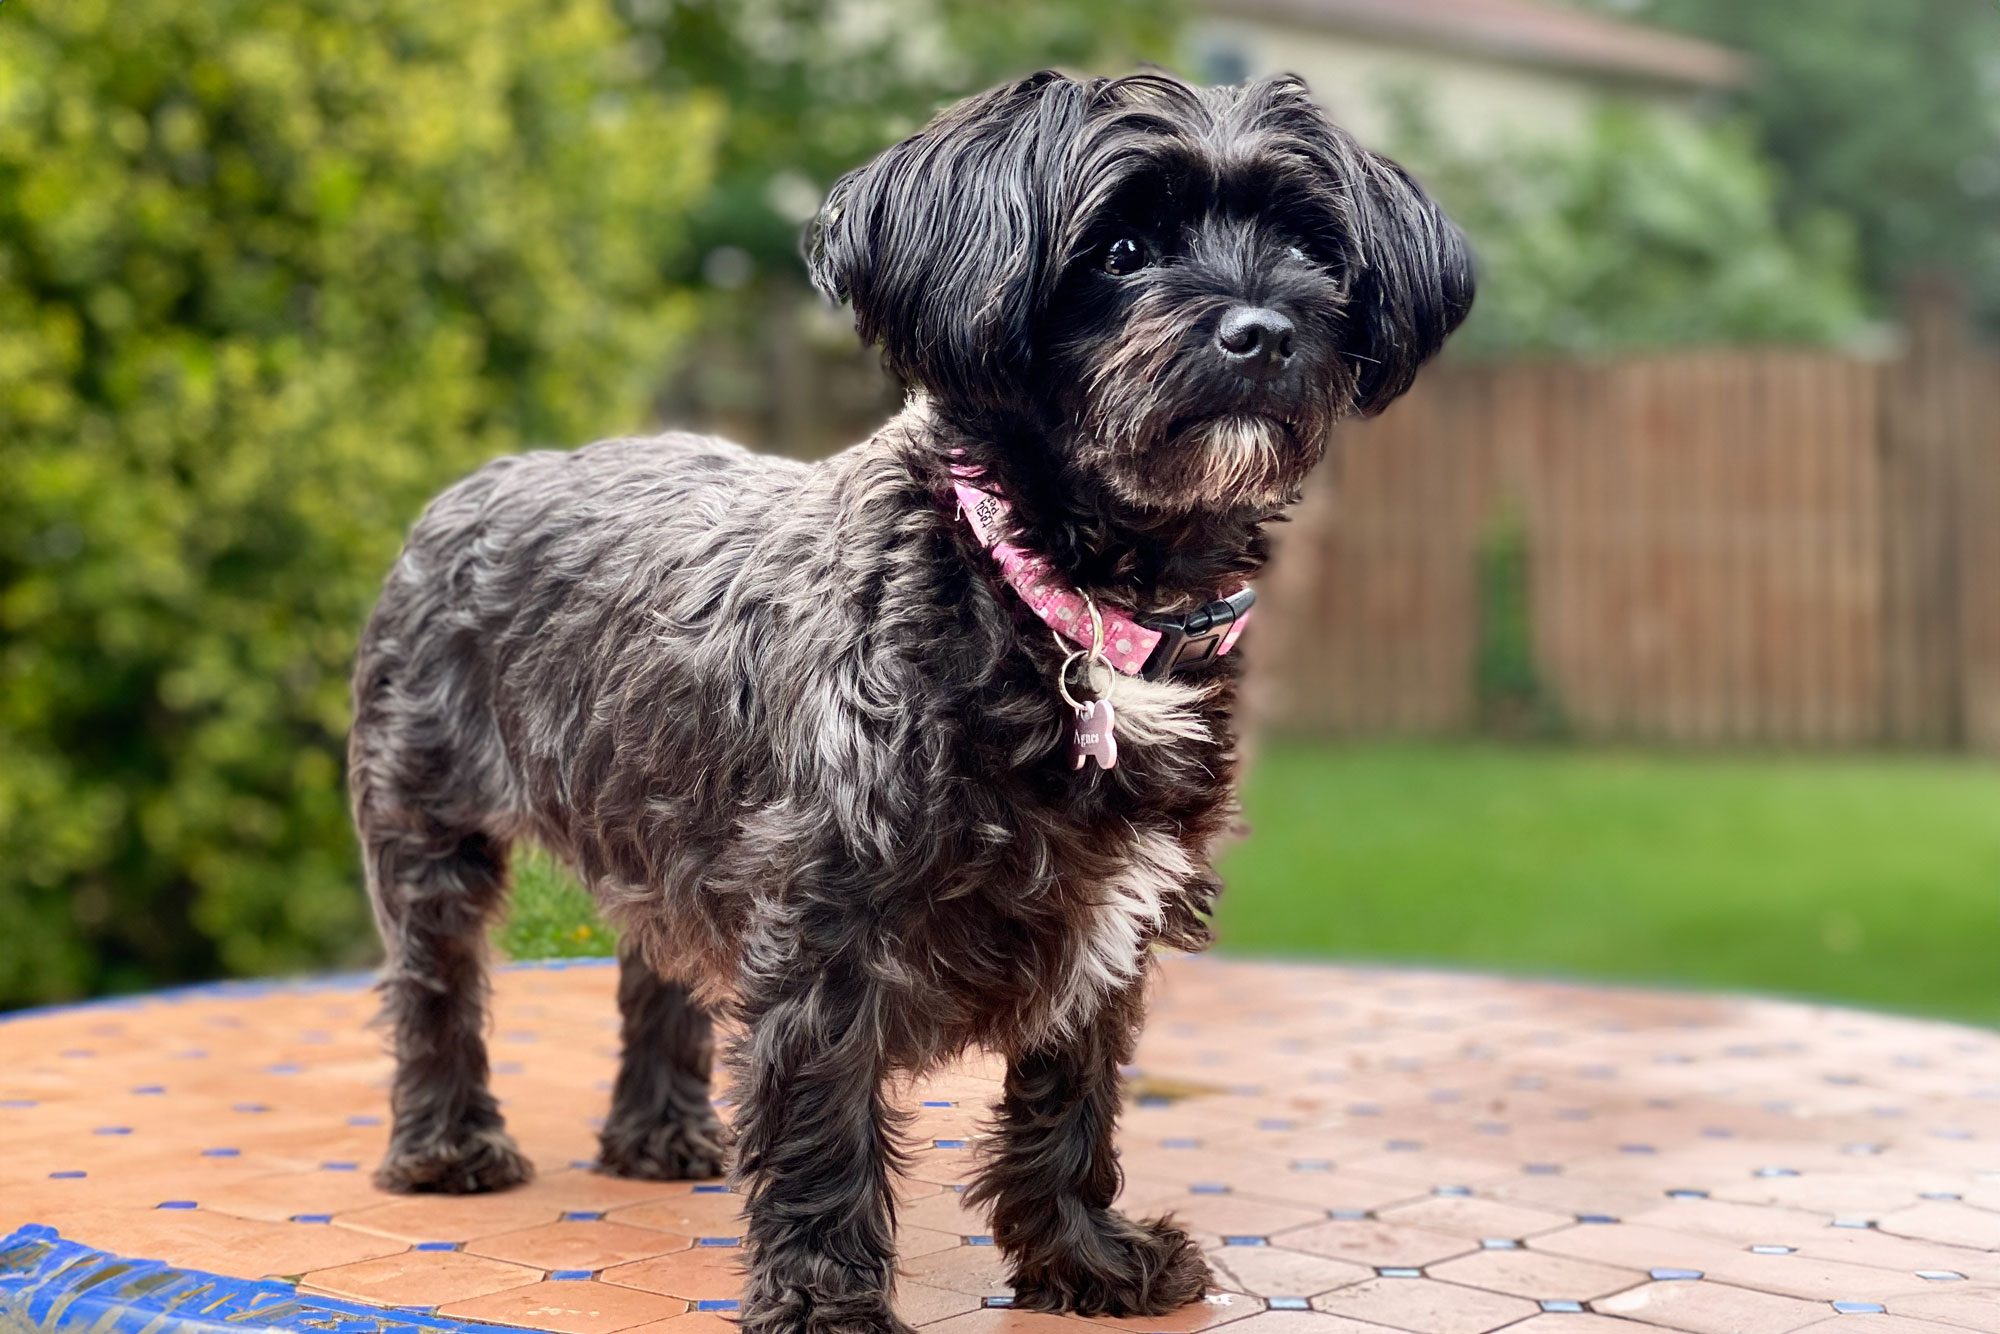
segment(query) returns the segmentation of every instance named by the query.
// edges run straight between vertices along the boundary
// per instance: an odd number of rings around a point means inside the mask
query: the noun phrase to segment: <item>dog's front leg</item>
[[[1012,1054],[998,1115],[996,1144],[986,1169],[967,1197],[974,1203],[991,1205],[993,1237],[1011,1261],[1015,1308],[1096,1315],[1161,1315],[1199,1298],[1209,1284],[1209,1270],[1198,1247],[1167,1219],[1133,1221],[1111,1207],[1122,1183],[1113,1139],[1120,1102],[1120,1066],[1130,1059],[1144,1009],[1138,984],[1107,999],[1096,1016],[1078,1035]]]
[[[795,960],[762,997],[753,990],[744,999],[745,1030],[731,1057],[739,1097],[737,1178],[748,1190],[748,1272],[740,1323],[747,1334],[909,1334],[891,1309],[894,1263],[891,1181],[893,1115],[883,1102],[883,998],[856,970]]]

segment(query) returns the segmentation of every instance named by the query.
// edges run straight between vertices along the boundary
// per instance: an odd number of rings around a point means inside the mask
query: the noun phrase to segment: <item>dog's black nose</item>
[[[1224,315],[1217,329],[1216,342],[1219,349],[1244,374],[1256,379],[1268,379],[1281,371],[1293,353],[1294,327],[1290,319],[1275,310],[1261,307],[1237,306]]]

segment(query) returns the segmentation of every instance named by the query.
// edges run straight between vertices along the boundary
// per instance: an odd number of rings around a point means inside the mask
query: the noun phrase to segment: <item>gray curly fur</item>
[[[1161,76],[1079,82],[1044,74],[968,101],[838,185],[812,245],[815,270],[921,393],[868,442],[817,465],[757,456],[717,440],[676,434],[498,460],[443,494],[416,525],[362,639],[349,774],[370,889],[389,959],[381,983],[397,1049],[392,1145],[377,1178],[388,1189],[466,1192],[508,1187],[529,1175],[487,1088],[482,937],[503,896],[509,847],[531,838],[573,865],[620,931],[625,1054],[599,1156],[606,1171],[665,1180],[716,1173],[726,1138],[710,1105],[711,1013],[731,1018],[737,1178],[747,1192],[750,1267],[742,1322],[754,1331],[895,1331],[892,1188],[900,1120],[883,1083],[984,1043],[1010,1063],[990,1157],[969,1198],[990,1207],[1022,1307],[1110,1314],[1161,1313],[1198,1296],[1208,1281],[1200,1252],[1170,1220],[1130,1221],[1115,1212],[1118,1070],[1137,1041],[1150,950],[1207,944],[1214,844],[1235,826],[1233,705],[1242,655],[1174,683],[1119,682],[1120,765],[1072,771],[1050,633],[1026,614],[952,510],[950,467],[979,466],[1015,499],[1017,534],[1103,602],[1138,609],[1187,607],[1250,577],[1335,416],[1382,407],[1465,313],[1471,277],[1457,236],[1407,179],[1327,124],[1293,80],[1200,91]],[[1248,295],[1295,318],[1299,346],[1282,375],[1247,386],[1214,353],[1214,320]],[[1106,235],[1148,228],[1158,260],[1144,272],[1108,277],[1094,258]],[[980,342],[910,336],[955,301]],[[1182,232],[1166,228],[1157,195],[1186,210]],[[1079,426],[1122,421],[1116,449]]]

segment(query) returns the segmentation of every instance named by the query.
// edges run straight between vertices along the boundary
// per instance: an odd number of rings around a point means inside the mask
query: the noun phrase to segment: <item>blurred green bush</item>
[[[1493,355],[1553,352],[1595,353],[1693,344],[1767,342],[1825,343],[1854,338],[1866,324],[1852,230],[1845,219],[1821,209],[1786,219],[1778,208],[1779,176],[1742,124],[1694,122],[1614,105],[1600,110],[1580,142],[1521,144],[1473,151],[1453,146],[1429,124],[1420,102],[1402,101],[1397,154],[1420,172],[1473,242],[1480,264],[1480,292],[1473,314],[1452,345],[1457,352]]]
[[[354,0],[67,0],[0,10],[0,1004],[189,976],[279,969],[353,949],[366,930],[341,781],[347,669],[356,633],[407,524],[437,487],[487,456],[541,442],[568,443],[637,424],[690,301],[659,276],[708,180],[721,109],[700,90],[668,91],[628,67],[620,20],[599,0]]]

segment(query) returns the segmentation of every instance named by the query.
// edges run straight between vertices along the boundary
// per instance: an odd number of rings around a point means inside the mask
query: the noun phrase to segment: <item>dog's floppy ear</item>
[[[1032,330],[1057,263],[1050,250],[1060,227],[1058,213],[1065,154],[1085,113],[1089,86],[1045,70],[1017,83],[969,98],[945,110],[923,130],[837,181],[808,235],[806,250],[812,280],[829,298],[851,302],[861,338],[882,344],[891,368],[943,400],[977,404],[1015,398],[1030,364]]]
[[[1434,355],[1471,310],[1475,287],[1473,256],[1462,233],[1396,162],[1361,149],[1349,205],[1353,249],[1346,354],[1357,361],[1359,374],[1351,407],[1362,416],[1378,414],[1411,386],[1420,367]]]

